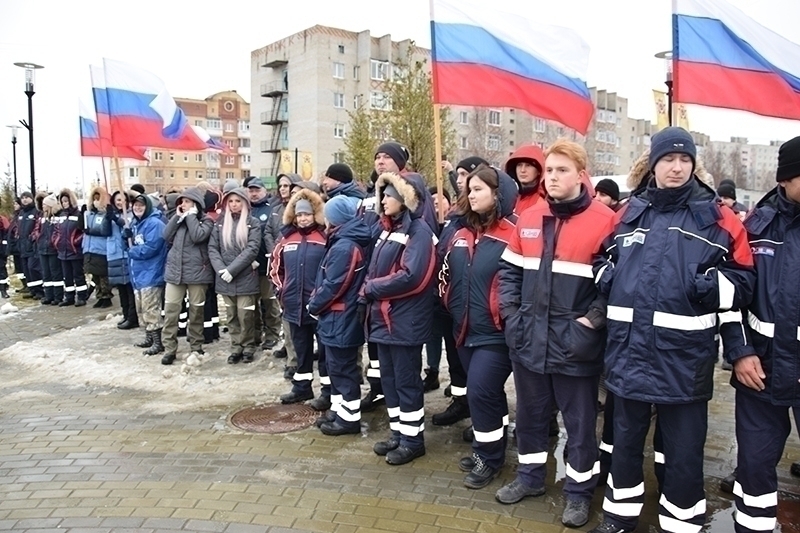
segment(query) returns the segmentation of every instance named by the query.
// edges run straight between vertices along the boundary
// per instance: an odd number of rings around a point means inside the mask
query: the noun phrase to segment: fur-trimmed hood
[[[293,225],[295,218],[295,206],[300,199],[305,199],[311,203],[314,213],[314,219],[317,225],[321,226],[325,226],[324,211],[324,203],[320,195],[308,188],[302,188],[289,199],[283,214],[283,225]]]
[[[639,157],[634,163],[629,173],[627,180],[627,185],[633,195],[639,189],[645,186],[651,175],[649,161],[650,151],[648,147]],[[697,158],[694,171],[694,175],[704,184],[712,189],[715,189],[713,178],[706,170],[701,158]]]
[[[61,204],[61,200],[64,196],[68,197],[71,208],[78,208],[78,202],[76,194],[72,190],[68,188],[64,188],[59,192],[58,197],[59,207]],[[107,205],[108,201],[102,205]]]
[[[38,211],[43,211],[43,199],[51,193],[44,191],[38,191],[34,197],[34,205]],[[60,210],[60,205],[59,208]]]
[[[388,172],[380,175],[375,183],[375,209],[379,216],[384,216],[384,209],[382,203],[383,193],[386,187],[390,184],[394,187],[403,198],[405,207],[413,214],[416,213],[420,204],[420,200],[427,191],[420,191],[417,184],[408,181],[400,175],[395,173]]]
[[[98,186],[92,189],[89,197],[86,202],[90,208],[94,199],[94,194],[99,194],[100,196],[99,200],[100,204],[103,208],[110,203],[110,201],[108,193],[104,187]]]

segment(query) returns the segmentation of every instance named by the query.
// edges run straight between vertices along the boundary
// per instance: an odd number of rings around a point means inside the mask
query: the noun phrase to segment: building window
[[[226,172],[225,176],[226,178],[226,180],[230,180],[235,179],[235,173],[233,172]]]
[[[225,139],[224,142],[228,148],[233,149],[234,147],[235,141],[231,139]]]
[[[175,160],[175,155],[174,153],[170,153],[169,156],[169,160],[170,162],[174,162]]]
[[[208,119],[206,123],[207,125],[207,129],[221,129],[222,125],[221,126],[221,121],[218,119]]]
[[[460,118],[459,123],[463,125],[467,125],[468,123],[468,112],[464,111],[460,111]]]
[[[335,123],[334,126],[334,137],[337,138],[344,138],[345,134],[345,125],[341,123]]]
[[[250,176],[250,170],[243,170],[241,171],[242,179],[244,180],[249,178]]]
[[[501,122],[501,115],[500,111],[496,110],[490,110],[488,113],[488,124],[492,126],[500,126]]]
[[[231,155],[227,155],[225,159],[225,164],[228,165],[234,165],[235,163],[235,157]]]
[[[239,139],[239,147],[242,148],[249,148],[251,145],[251,140],[248,138],[241,138],[243,139]]]
[[[202,153],[199,153],[195,154],[195,162],[203,162],[203,155]]]
[[[184,153],[183,157],[183,161],[186,162],[190,161],[189,160],[189,155],[186,153]]]
[[[194,123],[194,125],[199,127],[203,127],[203,120],[195,120]]]
[[[512,140],[509,141],[509,146],[514,146],[514,141]]]
[[[333,154],[334,163],[345,163],[345,153],[343,152],[337,152]]]
[[[184,170],[183,173],[183,177],[184,179],[188,179],[189,177],[189,172],[188,170]]]
[[[249,121],[239,121],[238,126],[240,132],[249,132],[250,130],[250,125]]]
[[[460,137],[459,140],[459,148],[463,150],[464,150],[468,149],[468,141],[467,137]]]
[[[495,151],[500,149],[501,140],[499,135],[489,134],[487,137],[487,149],[490,150]]]
[[[196,179],[198,180],[202,180],[203,178],[203,172],[201,171],[196,171]]]
[[[226,123],[225,126],[225,132],[230,133],[232,133],[234,130],[233,124],[229,123]]]
[[[170,179],[174,179],[175,177],[175,173],[174,171],[170,171],[169,173],[169,177]]]
[[[370,62],[370,73],[371,79],[383,81],[389,78],[389,65],[388,61],[381,61],[372,59]]]
[[[163,171],[161,170],[155,170],[154,174],[155,178],[161,179],[162,177],[163,179]]]
[[[546,131],[546,124],[545,120],[540,118],[536,118],[534,122],[534,131],[540,133],[542,133]]]
[[[354,96],[354,109],[358,109],[361,105],[362,103],[362,99],[363,95],[359,95],[361,94]]]
[[[129,168],[129,177],[132,178],[138,178],[139,174],[139,170],[138,167],[133,167]]]
[[[241,163],[244,164],[250,164],[251,162],[251,157],[249,154],[245,154],[241,156]]]
[[[163,159],[163,153],[161,152],[155,152],[154,155],[154,161],[162,161]]]
[[[343,54],[345,52],[345,48],[344,45],[338,45],[338,51]]]
[[[353,79],[355,80],[359,80],[360,78],[360,66],[354,66],[353,69]]]
[[[344,108],[345,106],[345,95],[342,93],[334,93],[334,107],[337,108]]]
[[[216,169],[209,169],[207,172],[208,179],[213,180],[218,180],[219,178],[219,171]]]
[[[370,91],[370,108],[383,110],[387,110],[391,108],[388,98],[385,93],[376,91]]]
[[[333,78],[340,79],[344,79],[344,71],[345,71],[344,67],[345,67],[343,63],[338,62],[334,62],[333,65]]]

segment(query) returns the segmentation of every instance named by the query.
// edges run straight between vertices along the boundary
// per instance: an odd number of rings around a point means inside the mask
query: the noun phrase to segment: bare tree
[[[734,182],[737,188],[747,189],[747,169],[742,165],[740,151],[737,146],[736,149],[729,154],[729,164],[730,172],[729,176]]]
[[[476,112],[469,124],[469,131],[467,138],[470,155],[480,157],[494,165],[500,166],[506,157],[508,138],[507,132],[502,126],[502,117],[493,115],[498,111],[482,108],[476,108]]]
[[[729,175],[728,164],[724,151],[710,144],[704,150],[702,158],[703,163],[706,170],[714,179],[715,185],[719,185],[720,181],[728,177]]]

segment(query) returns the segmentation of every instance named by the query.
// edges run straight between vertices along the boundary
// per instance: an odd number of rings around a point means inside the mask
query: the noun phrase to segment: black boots
[[[161,364],[164,365],[172,365],[173,363],[176,359],[176,353],[168,353],[170,354],[166,354],[162,357]]]
[[[145,331],[145,337],[144,341],[134,344],[134,346],[142,348],[148,348],[152,347],[154,342],[153,337],[153,332],[149,331]]]
[[[4,285],[0,286],[0,296],[2,296],[2,298],[7,299],[9,298],[9,295],[7,291],[7,285]]]
[[[134,329],[139,327],[138,321],[132,321],[129,319],[125,319],[117,325],[117,328],[123,330]]]
[[[434,390],[439,389],[440,386],[439,381],[439,374],[438,370],[425,369],[425,377],[423,380],[423,386],[424,392],[428,392]]]
[[[93,306],[93,308],[107,308],[112,307],[112,302],[110,298],[102,298],[97,300],[97,301]],[[84,300],[84,304],[85,306],[85,302]]]
[[[454,397],[452,402],[445,411],[432,415],[432,424],[439,426],[448,426],[454,424],[459,421],[470,417],[470,409],[465,396],[457,396],[459,397]]]
[[[143,355],[154,355],[165,351],[162,341],[161,335],[162,331],[160,328],[151,332],[152,344],[147,350],[143,351]]]

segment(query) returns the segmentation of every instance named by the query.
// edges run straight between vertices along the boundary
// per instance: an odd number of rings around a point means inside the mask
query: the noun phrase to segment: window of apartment
[[[197,180],[202,180],[203,178],[203,172],[201,171],[196,171],[196,176],[195,176]]]
[[[338,45],[338,51],[343,54],[345,52],[345,48],[344,45]]]
[[[500,126],[501,122],[501,115],[500,111],[496,110],[490,110],[488,113],[488,124],[492,126]]]
[[[174,171],[170,171],[169,173],[169,177],[170,179],[174,179],[175,177],[175,173]]]
[[[616,113],[612,111],[608,111],[606,114],[606,122],[613,124],[617,123],[616,122]]]
[[[175,155],[174,153],[170,153],[169,156],[169,160],[170,162],[174,162],[175,160]]]
[[[244,180],[250,177],[251,173],[251,171],[246,169],[241,171],[242,179]]]
[[[154,177],[159,179],[163,178],[163,171],[161,170],[155,170],[154,173]]]
[[[362,95],[358,95],[354,96],[353,107],[354,109],[358,109],[361,105],[362,101]]]
[[[620,139],[618,136],[616,139],[616,147],[619,148],[621,144]]]
[[[138,167],[132,167],[128,169],[129,171],[129,177],[134,178],[138,178],[139,174],[139,170]]]
[[[370,73],[371,79],[375,80],[379,80],[383,81],[389,78],[389,65],[388,61],[381,61],[372,59],[370,62]]]
[[[464,111],[460,111],[460,119],[459,123],[463,125],[467,125],[468,123],[468,112]]]
[[[154,161],[162,161],[163,159],[163,153],[161,152],[155,152],[154,155]]]
[[[203,120],[195,120],[194,123],[194,125],[199,127],[203,127]]]
[[[515,119],[511,118],[513,119],[509,119],[509,123],[512,124],[516,123],[515,122]]]
[[[615,165],[618,166],[619,166],[620,162],[620,160],[619,156],[615,156]]]
[[[235,141],[231,139],[225,139],[224,142],[228,147],[228,148],[233,149],[234,147]]]
[[[221,129],[222,125],[221,124],[221,120],[217,119],[208,119],[206,122],[208,130],[209,129]]]
[[[199,153],[195,154],[195,162],[203,162],[203,155],[202,153]]]
[[[622,123],[622,119],[621,118],[617,118],[617,119],[616,123],[617,127],[621,127]]]
[[[239,121],[238,126],[239,131],[242,132],[249,132],[250,130],[250,125],[249,121]]]
[[[650,141],[651,139],[649,135],[645,135],[643,138],[643,144],[646,146],[650,146]]]
[[[377,91],[370,91],[370,107],[374,109],[387,110],[391,108],[389,100],[385,93]]]
[[[335,123],[334,126],[334,138],[344,138],[345,134],[345,125],[341,123]]]
[[[345,95],[342,93],[334,93],[334,107],[337,108],[344,108],[345,106]]]
[[[188,162],[189,160],[189,155],[188,153],[184,153],[183,156],[183,160],[184,162]]]
[[[219,178],[219,170],[215,169],[209,169],[207,172],[208,179],[213,180],[218,180]]]
[[[241,155],[241,163],[244,164],[250,164],[251,162],[251,156],[248,154],[245,154]]]
[[[345,153],[343,152],[337,152],[333,154],[334,163],[345,163]]]
[[[353,79],[355,80],[359,80],[360,78],[360,66],[357,66],[357,65],[353,67]]]
[[[512,147],[514,146],[514,141],[512,140],[509,141],[509,146],[513,146]]]
[[[207,160],[210,162],[218,162],[219,160],[219,154],[215,152],[209,152],[207,155]]]
[[[598,131],[596,134],[596,140],[601,142],[605,142],[606,138],[606,132],[604,131]]]
[[[189,177],[189,172],[188,170],[184,170],[183,173],[183,177],[184,179],[188,179]]]
[[[459,148],[463,150],[469,149],[468,148],[468,141],[467,137],[461,136],[459,139]]]
[[[534,131],[540,133],[542,133],[546,131],[546,122],[545,120],[540,118],[536,118],[534,122]]]
[[[344,79],[344,64],[339,62],[334,62],[333,65],[333,78],[340,79]]]
[[[226,172],[225,176],[226,180],[236,179],[235,178],[235,173],[233,172]]]
[[[493,134],[489,134],[487,137],[487,149],[495,151],[500,149],[501,140],[499,135]]]
[[[235,157],[231,155],[227,155],[225,159],[225,164],[227,165],[231,165],[235,164]]]
[[[230,133],[232,133],[234,130],[233,124],[231,123],[226,123],[225,126],[225,132]]]
[[[239,139],[239,147],[244,148],[249,148],[251,145],[251,139],[247,138],[243,138]]]

